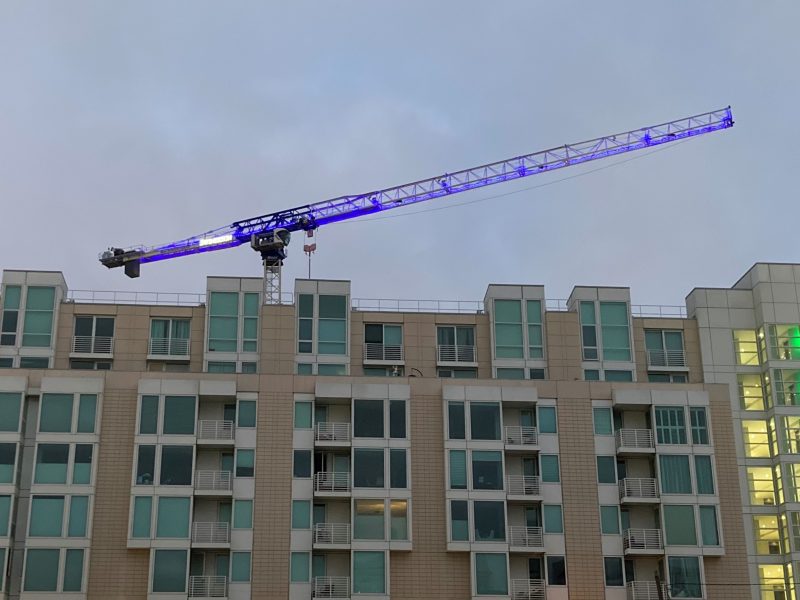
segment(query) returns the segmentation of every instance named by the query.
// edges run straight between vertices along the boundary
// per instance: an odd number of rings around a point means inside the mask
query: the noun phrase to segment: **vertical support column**
[[[276,305],[281,304],[281,280],[282,260],[275,263],[269,262],[265,259],[264,264],[264,305]]]

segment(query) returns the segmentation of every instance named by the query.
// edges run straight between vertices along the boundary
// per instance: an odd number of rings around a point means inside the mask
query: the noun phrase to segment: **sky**
[[[392,211],[392,218],[363,218],[319,229],[312,277],[351,280],[353,297],[480,300],[489,283],[543,284],[549,298],[566,298],[574,285],[628,285],[635,304],[679,304],[693,287],[730,287],[755,261],[799,262],[797,185],[800,89],[800,3],[795,0],[689,0],[657,1],[420,0],[164,1],[2,0],[0,16],[0,268],[62,270],[71,289],[203,292],[207,275],[261,276],[260,258],[248,246],[145,265],[138,280],[101,266],[96,257],[107,247],[170,242],[257,215],[338,196],[384,188],[522,154],[732,106],[735,128],[692,139],[651,154],[635,153]],[[308,271],[302,237],[295,236],[284,271],[284,290]]]

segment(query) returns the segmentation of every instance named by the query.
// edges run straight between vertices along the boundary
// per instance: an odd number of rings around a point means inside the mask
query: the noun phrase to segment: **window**
[[[308,552],[292,552],[290,559],[290,581],[294,583],[304,583],[309,581],[309,574],[310,560]]]
[[[683,335],[681,330],[645,330],[645,343],[647,355],[647,365],[657,367],[685,367],[685,363],[683,351]]]
[[[318,297],[319,309],[317,352],[323,354],[345,355],[347,348],[347,297],[342,295],[320,295]]]
[[[593,408],[594,431],[595,435],[613,435],[612,427],[611,408]]]
[[[140,403],[139,434],[157,434],[159,403],[159,396],[142,396]]]
[[[390,449],[390,487],[393,488],[403,489],[407,488],[407,455],[405,449]]]
[[[547,583],[552,586],[557,585],[566,585],[566,575],[565,558],[562,556],[553,556],[549,555],[546,557],[547,561]]]
[[[291,529],[310,529],[311,525],[311,503],[307,500],[292,500]]]
[[[465,500],[451,500],[450,505],[451,531],[451,541],[469,541],[468,520],[468,502]]]
[[[684,408],[680,406],[676,407],[655,406],[655,414],[657,443],[662,444],[687,444],[684,416]]]
[[[619,507],[615,505],[613,506],[600,506],[601,534],[620,534],[619,513]]]
[[[437,326],[437,335],[438,357],[439,362],[476,362],[475,347],[475,331],[473,326]]]
[[[378,324],[365,324],[364,329],[364,339],[365,343],[364,356],[364,360],[402,360],[402,325]]]
[[[158,498],[158,504],[156,534],[156,538],[185,538],[189,537],[189,527],[191,498],[165,496]]]
[[[376,552],[354,551],[352,555],[353,565],[353,594],[385,594],[385,554],[382,552]]]
[[[494,299],[494,310],[495,358],[524,358],[523,347],[523,338],[521,300],[508,300]]]
[[[140,496],[134,498],[133,515],[131,538],[150,538],[151,534],[152,496]]]
[[[448,429],[449,439],[465,439],[465,415],[464,402],[449,401],[448,404]]]
[[[242,352],[257,352],[258,336],[259,293],[249,292],[243,293],[243,312],[242,335]],[[247,371],[242,372],[255,372],[254,370]]]
[[[675,505],[665,504],[662,508],[664,519],[665,536],[667,545],[696,545],[697,541],[695,527],[694,511],[692,506],[686,505]]]
[[[632,372],[625,370],[612,370],[606,369],[604,372],[605,380],[609,382],[632,382],[633,380]]]
[[[313,365],[309,363],[297,363],[297,375],[313,375]]]
[[[164,420],[162,428],[164,435],[193,435],[195,431],[195,412],[196,398],[193,396],[166,396],[164,400]]]
[[[525,372],[523,368],[505,368],[498,367],[496,370],[496,379],[513,380],[525,380]]]
[[[502,463],[502,453],[494,451],[472,451],[472,481],[473,489],[480,490],[480,489],[503,490]]]
[[[298,478],[307,478],[311,477],[311,451],[307,450],[295,450],[293,454],[293,477]]]
[[[251,564],[251,552],[235,552],[231,552],[231,582],[250,582]]]
[[[75,322],[73,344],[73,351],[77,353],[100,354],[111,354],[114,332],[114,317],[84,316],[75,316]]]
[[[508,583],[507,560],[506,554],[496,553],[475,553],[475,567],[476,591],[478,595],[508,595]]]
[[[69,433],[71,430],[72,418],[73,398],[72,394],[47,394],[42,394],[40,411],[39,432],[60,432]]]
[[[668,557],[668,563],[670,594],[676,598],[702,598],[699,561],[698,557]]]
[[[49,347],[51,343],[55,294],[55,287],[28,287],[26,295],[25,312],[23,327],[22,347]]]
[[[604,557],[604,563],[605,583],[606,587],[620,587],[624,586],[623,566],[622,559],[618,557]]]
[[[80,592],[82,589],[83,571],[84,555],[84,550],[80,549],[67,549],[65,552],[65,563],[62,590],[65,592]]]
[[[87,485],[91,483],[92,460],[93,450],[93,445],[89,444],[75,444],[72,484],[85,484]]]
[[[583,360],[598,360],[599,356],[597,339],[596,314],[595,303],[590,301],[581,301],[579,306],[581,329],[583,352]]]
[[[467,485],[466,458],[466,451],[462,450],[450,450],[449,453],[450,489],[466,489]]]
[[[390,438],[398,439],[402,439],[406,438],[406,400],[389,400],[389,422]]]
[[[87,528],[88,506],[89,496],[79,496],[75,495],[70,497],[68,528],[67,536],[72,537],[86,537]]]
[[[252,449],[238,449],[236,452],[236,462],[235,477],[254,477],[254,465],[255,451]]]
[[[354,539],[367,540],[383,540],[385,537],[384,499],[364,500],[359,499],[354,501],[353,535]]]
[[[474,541],[505,541],[505,502],[479,501],[473,501],[473,519],[475,531]]]
[[[776,503],[775,482],[773,478],[773,472],[771,467],[746,467],[747,475],[748,487],[750,495],[750,503],[755,505],[774,506]]]
[[[353,420],[354,424],[354,437],[381,438],[384,436],[384,404],[382,400],[354,400],[353,405],[354,416]]]
[[[595,369],[584,369],[584,380],[589,381],[600,381],[600,371]]]
[[[500,408],[499,403],[481,402],[470,402],[471,439],[476,440],[501,440],[501,427]]]
[[[706,455],[694,455],[695,467],[695,473],[697,485],[697,494],[715,494],[713,471],[712,466],[711,457]]]
[[[18,329],[21,287],[13,285],[7,285],[2,296],[3,304],[2,320],[0,323],[0,346],[12,346],[16,345],[16,336]]]
[[[384,453],[383,449],[374,449],[358,448],[353,451],[354,457],[354,487],[364,487],[383,488],[385,484],[384,481]]]
[[[757,554],[766,555],[777,555],[789,550],[782,544],[781,523],[777,515],[753,515],[754,540]],[[713,506],[701,507],[701,531],[705,546],[707,537],[713,541],[716,530],[716,513]],[[703,509],[712,509],[712,513],[703,517]],[[713,516],[713,531],[711,527],[711,520]],[[705,532],[707,527],[709,531]]]
[[[543,344],[542,321],[541,300],[529,300],[526,302],[528,331],[528,355],[530,359],[541,359],[544,357]]]
[[[662,494],[691,494],[692,490],[691,479],[689,471],[689,457],[685,455],[660,455],[659,460],[661,487]]]
[[[0,368],[13,368],[13,357],[0,357]],[[3,560],[4,552],[0,552],[0,560]]]
[[[191,485],[192,481],[193,461],[194,450],[193,446],[162,446],[161,453],[160,485]]]
[[[760,374],[737,374],[737,382],[740,404],[742,410],[766,410],[769,406],[767,400],[768,396],[765,393],[763,382]]]
[[[770,359],[777,360],[800,360],[800,326],[794,324],[790,325],[768,325],[769,355]]]
[[[764,420],[741,420],[744,440],[744,448],[746,457],[761,458],[769,458],[771,454],[772,439],[773,437],[771,428],[769,422]]]
[[[471,368],[437,368],[437,376],[441,378],[469,379],[473,379],[477,378],[477,369]]]
[[[209,292],[209,315],[208,352],[237,352],[238,326],[238,312],[239,296],[238,292]]]
[[[563,522],[562,505],[544,505],[543,508],[544,532],[554,534],[563,533]]]
[[[22,394],[18,392],[0,392],[0,432],[18,432],[20,428],[20,418]]]
[[[66,483],[69,448],[69,444],[39,444],[37,450],[37,457],[34,483],[47,483],[62,484]]]
[[[543,483],[557,483],[560,481],[559,466],[559,460],[557,455],[540,455],[541,471],[541,479]]]
[[[611,361],[627,361],[631,359],[627,304],[623,302],[600,302],[600,315],[603,349],[603,359]]]
[[[313,404],[310,402],[296,402],[294,406],[294,428],[299,429],[308,429],[312,428],[312,420]]]
[[[149,355],[168,356],[189,356],[190,319],[152,319],[150,328]]]
[[[136,485],[153,485],[154,481],[155,461],[155,445],[138,445],[137,460]]]
[[[538,414],[537,422],[539,429],[539,433],[557,433],[557,429],[556,408],[551,406],[537,406]]]
[[[8,495],[0,496],[0,537],[5,537],[9,535],[9,524],[11,504],[11,497]],[[0,564],[2,564],[2,556],[0,556]]]
[[[309,294],[299,294],[298,299],[298,353],[313,353],[313,327],[314,305],[314,296]]]
[[[70,359],[70,369],[77,370],[111,370],[112,361],[76,359]],[[32,358],[29,360],[44,361],[42,365],[29,365],[33,368],[47,368],[47,359]]]
[[[664,373],[648,373],[648,381],[652,383],[687,383],[687,378],[686,374]]]
[[[397,540],[399,541],[408,540],[408,500],[390,500],[390,532],[391,540]]]
[[[698,507],[701,532],[701,538],[703,546],[716,546],[720,545],[717,524],[716,509],[713,505]]]
[[[773,369],[773,374],[775,385],[775,391],[777,404],[782,405],[789,405],[796,406],[800,405],[800,370]]]
[[[342,376],[346,375],[346,366],[343,364],[318,364],[318,375],[323,376]]]
[[[759,357],[755,330],[734,330],[733,334],[734,352],[737,365],[746,365],[759,366]]]
[[[187,570],[187,550],[177,550],[155,549],[152,568],[153,570],[152,593],[185,593],[186,588]]]
[[[253,500],[247,500],[235,499],[233,505],[233,529],[252,529],[253,515]]]
[[[93,394],[80,394],[79,399],[77,429],[77,433],[94,433],[95,431],[97,396]]]
[[[251,428],[256,427],[256,401],[252,400],[238,400],[237,417],[237,427],[246,428]]]
[[[616,473],[616,459],[612,456],[596,456],[598,484],[617,484]]]
[[[63,530],[63,519],[65,500],[64,496],[33,496],[31,502],[29,532],[29,536],[34,537],[61,537]]]
[[[45,592],[58,590],[58,581],[59,559],[60,551],[57,549],[32,549],[26,549],[24,585],[24,591],[29,592],[35,592],[40,591]]]
[[[542,380],[546,379],[545,374],[545,368],[529,368],[529,378],[532,380]]]
[[[703,407],[690,407],[690,417],[692,437],[692,443],[698,445],[709,443],[709,439],[707,419],[706,409]]]

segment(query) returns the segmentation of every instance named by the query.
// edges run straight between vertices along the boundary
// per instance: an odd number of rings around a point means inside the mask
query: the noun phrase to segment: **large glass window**
[[[618,557],[604,557],[604,563],[605,583],[606,587],[620,587],[624,586],[623,567],[622,559]]]
[[[164,496],[158,498],[158,508],[156,532],[156,538],[187,538],[189,535],[189,526],[191,498]]]
[[[742,410],[766,410],[770,404],[764,389],[762,378],[760,374],[737,374],[737,382],[740,404]]]
[[[660,444],[686,444],[687,442],[685,423],[684,408],[679,406],[675,407],[655,406],[655,414],[657,441]]]
[[[769,354],[771,359],[776,360],[800,360],[800,326],[794,324],[789,325],[768,325]]]
[[[81,394],[79,397],[79,402],[77,428],[77,433],[94,433],[95,428],[97,396],[93,394]]]
[[[595,303],[590,301],[581,301],[579,306],[581,329],[583,353],[583,360],[599,360],[597,332],[597,324]]]
[[[293,454],[293,477],[298,478],[307,478],[311,477],[311,451],[305,450],[295,450]]]
[[[91,483],[92,460],[93,452],[93,445],[89,444],[75,444],[72,484],[87,485]]]
[[[24,585],[24,591],[29,592],[56,592],[58,587],[59,556],[61,552],[57,549],[47,549],[31,548],[26,550]]]
[[[73,394],[42,394],[40,411],[39,432],[51,432],[68,433],[71,431],[73,402]]]
[[[23,327],[22,346],[33,347],[47,347],[51,345],[55,291],[54,287],[28,287],[26,297],[25,313]]]
[[[2,320],[0,323],[0,346],[12,346],[16,345],[16,336],[18,329],[21,288],[20,286],[7,285],[2,296],[3,304]]]
[[[697,484],[697,494],[714,494],[714,481],[711,457],[707,455],[694,455],[695,467],[695,472]]]
[[[677,505],[665,504],[662,507],[666,540],[666,544],[671,545],[696,545],[697,541],[693,506],[687,505]]]
[[[294,583],[303,583],[309,581],[309,576],[310,558],[308,552],[292,552],[290,556],[290,581]]]
[[[242,352],[257,352],[258,334],[259,298],[259,293],[249,292],[243,294],[243,311],[242,334]]]
[[[759,366],[759,356],[755,330],[734,330],[733,334],[734,352],[737,365],[746,365]]]
[[[311,526],[311,503],[307,500],[292,500],[291,529],[309,529]]]
[[[702,598],[702,587],[700,577],[699,557],[669,557],[668,562],[670,593],[674,598]]]
[[[249,500],[235,499],[233,506],[233,529],[252,529],[253,517],[253,501]]]
[[[659,462],[661,485],[661,491],[665,494],[692,494],[692,487],[689,466],[689,457],[685,455],[659,455]]]
[[[597,473],[598,483],[603,484],[617,484],[616,471],[616,459],[612,456],[596,456],[597,468]]]
[[[475,553],[475,567],[476,591],[478,595],[508,595],[508,583],[507,560],[506,554],[498,553]]]
[[[468,518],[468,502],[465,500],[451,500],[450,505],[451,529],[451,541],[469,541]]]
[[[231,582],[250,582],[251,564],[251,552],[231,552]]]
[[[139,430],[139,434],[157,434],[159,403],[159,396],[146,395],[141,397],[140,407]]]
[[[552,406],[538,406],[537,408],[538,416],[537,421],[539,429],[539,433],[557,433],[557,427],[556,408]]]
[[[774,506],[776,502],[775,483],[773,477],[773,471],[771,467],[746,467],[747,477],[750,499],[750,503],[755,505]]]
[[[473,501],[473,519],[475,531],[474,541],[505,541],[505,502],[481,501]]]
[[[473,326],[437,326],[438,361],[443,362],[476,362],[475,347],[475,330]]]
[[[467,485],[466,454],[466,450],[449,450],[450,489],[466,489]]]
[[[15,432],[19,431],[20,423],[20,411],[22,394],[18,392],[0,392],[0,432]]]
[[[382,438],[384,435],[384,402],[381,400],[354,400],[354,437]]]
[[[192,396],[166,396],[164,403],[164,415],[163,432],[165,435],[178,434],[185,434],[190,435],[194,434],[195,428],[195,414],[196,398]]]
[[[347,297],[342,295],[322,295],[318,295],[319,308],[317,353],[322,354],[345,355],[347,347],[346,341],[347,331]]]
[[[353,535],[354,539],[379,540],[383,540],[385,536],[384,499],[364,500],[359,499],[354,501],[354,520]]]
[[[257,403],[253,400],[239,400],[237,407],[237,427],[244,428],[252,428],[256,426],[256,415]]]
[[[566,585],[566,574],[565,557],[548,555],[546,558],[547,564],[547,583],[552,586],[559,585],[561,586]]]
[[[66,592],[80,592],[82,589],[83,575],[84,553],[84,549],[67,549],[65,552],[65,558],[62,591]]]
[[[471,402],[469,407],[470,409],[471,431],[471,439],[476,440],[501,440],[501,428],[500,407],[499,403],[487,402]]]
[[[523,336],[521,304],[521,300],[505,300],[495,299],[494,306],[495,357],[499,359],[504,358],[524,358],[523,347]]]
[[[187,575],[187,550],[178,550],[154,549],[153,570],[152,593],[185,593],[186,589]]]
[[[407,454],[405,449],[390,449],[390,487],[394,488],[403,489],[407,488]]]
[[[502,452],[492,451],[472,451],[472,481],[473,489],[478,489],[503,490],[503,483]]]
[[[544,357],[544,349],[542,323],[541,300],[528,300],[526,303],[526,308],[528,328],[528,356],[532,359],[540,359]]]
[[[692,439],[692,443],[698,445],[705,445],[709,443],[709,437],[706,408],[702,407],[690,407],[690,415]]]
[[[789,550],[782,544],[781,525],[778,515],[753,515],[753,524],[756,553],[762,555],[779,555]],[[716,512],[714,507],[701,507],[701,519],[703,518],[703,509],[712,509],[714,515],[708,515],[704,517],[709,524],[701,520],[701,524],[704,546],[706,537],[713,538],[712,533],[716,535]],[[713,516],[713,533],[711,530],[710,521]],[[707,526],[709,529],[708,535],[705,530]]]
[[[612,435],[613,432],[612,427],[611,408],[593,408],[594,431],[595,435]]]
[[[180,356],[187,356],[189,352],[190,320],[186,319],[152,319],[151,323],[149,347],[148,354],[153,355]]]
[[[312,428],[312,422],[313,404],[310,402],[295,402],[294,409],[294,429],[308,429]]]
[[[69,449],[69,444],[39,444],[37,450],[37,457],[34,483],[47,483],[62,484],[66,483]]]
[[[743,433],[745,456],[755,458],[769,458],[771,455],[772,437],[772,432],[768,421],[764,420],[741,420]]]
[[[627,305],[623,302],[600,302],[600,315],[603,349],[603,359],[610,361],[631,361]]]
[[[620,532],[619,507],[615,505],[609,505],[607,506],[600,506],[600,511],[601,533],[606,534],[619,534]]]
[[[390,507],[391,514],[390,525],[391,540],[408,540],[408,500],[390,500]]]
[[[161,453],[160,485],[191,485],[192,481],[193,459],[194,450],[193,446],[162,446]]]
[[[209,292],[209,321],[208,348],[209,352],[236,352],[238,335],[238,314],[239,296],[238,292]]]
[[[777,405],[787,405],[796,406],[800,405],[800,370],[773,369],[773,376],[776,398]]]
[[[148,496],[140,496],[134,498],[133,515],[132,529],[131,538],[149,538],[151,534],[152,497]]]
[[[235,477],[254,477],[254,468],[255,450],[251,449],[237,449],[236,454],[236,460]]]
[[[70,537],[86,537],[87,528],[88,506],[89,496],[79,496],[75,495],[70,497],[69,511],[68,530],[67,535]]]
[[[385,484],[384,481],[384,449],[374,449],[358,448],[354,450],[354,487],[364,487],[383,488]]]
[[[31,503],[29,531],[29,536],[34,537],[61,537],[63,530],[63,520],[65,500],[64,496],[33,496]]]
[[[0,483],[12,483],[14,479],[16,451],[16,443],[0,443]]]
[[[544,532],[552,534],[563,533],[563,522],[562,505],[544,505],[543,510]]]
[[[386,590],[385,579],[385,552],[378,552],[355,551],[352,553],[353,567],[353,587],[352,592],[355,594],[384,594]]]
[[[541,479],[543,483],[557,483],[560,481],[559,460],[557,455],[540,455],[541,473]]]
[[[389,400],[389,422],[390,438],[397,439],[402,439],[406,438],[406,400]]]
[[[307,294],[298,294],[298,353],[313,353],[313,327],[314,305],[314,299],[313,295]]]
[[[137,462],[136,485],[152,485],[154,482],[155,460],[155,445],[139,445],[137,452]]]
[[[465,413],[464,402],[458,402],[452,401],[448,403],[448,427],[449,439],[465,439]]]
[[[719,537],[717,525],[716,510],[715,506],[707,505],[709,506],[699,506],[699,514],[701,533],[701,539],[704,546],[719,546]]]

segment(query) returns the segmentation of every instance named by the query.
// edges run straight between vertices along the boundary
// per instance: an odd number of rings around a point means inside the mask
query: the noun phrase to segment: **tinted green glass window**
[[[661,487],[662,493],[671,494],[691,494],[692,490],[691,479],[689,467],[689,457],[685,455],[660,455],[659,460]]]
[[[384,594],[386,590],[385,581],[385,554],[382,552],[364,552],[354,551],[353,556],[353,593],[376,594]]]
[[[525,380],[525,372],[523,368],[505,368],[498,367],[496,370],[496,379],[513,380]]]
[[[237,425],[238,427],[247,428],[251,428],[256,426],[256,407],[257,409],[256,401],[250,400],[238,400]]]
[[[95,429],[96,412],[97,396],[93,394],[81,394],[79,398],[79,404],[77,430],[78,433],[94,433]]]
[[[375,487],[380,488],[384,487],[384,453],[383,449],[376,449],[356,448],[353,453],[354,457],[353,464],[354,475],[353,480],[355,487]]]
[[[19,430],[20,423],[20,411],[22,394],[15,392],[0,392],[0,432],[15,432]]]
[[[390,487],[394,488],[403,489],[407,488],[407,464],[406,449],[390,449]]]
[[[185,538],[189,536],[189,522],[191,501],[190,498],[172,497],[163,496],[158,498],[158,509],[156,533],[156,537],[161,538]]]
[[[448,431],[450,439],[465,439],[465,409],[464,402],[450,401],[452,402],[448,402]]]
[[[75,446],[74,457],[73,475],[72,484],[91,484],[91,479],[93,446],[90,444],[78,444]]]
[[[720,544],[717,524],[716,509],[714,506],[699,506],[702,545],[707,546],[717,546]]]
[[[311,452],[307,450],[295,450],[293,453],[293,476],[296,478],[306,478],[311,477]]]
[[[539,359],[543,358],[543,345],[542,322],[541,300],[529,300],[526,302],[528,329],[528,356],[532,359]]]
[[[541,455],[540,457],[542,482],[547,483],[557,483],[560,481],[559,466],[559,460],[557,455]]]
[[[292,529],[309,529],[311,526],[311,505],[310,501],[304,500],[294,500],[292,503],[292,518],[291,525]]]
[[[611,382],[633,382],[633,376],[631,371],[623,370],[610,370],[606,369],[604,372],[605,380]]]
[[[584,380],[589,381],[600,381],[600,371],[595,369],[585,369],[584,372]]]
[[[313,404],[310,402],[296,402],[294,408],[294,427],[300,429],[308,429],[312,427],[312,410]]]
[[[503,541],[506,539],[505,532],[505,502],[501,501],[476,501],[473,502],[473,520],[475,535],[475,541]]]
[[[475,579],[477,593],[481,595],[508,595],[508,577],[506,555],[499,553],[475,553]]]
[[[233,512],[233,529],[252,529],[253,501],[251,500],[240,500],[238,499],[234,501]]]
[[[58,432],[67,433],[71,431],[72,418],[73,394],[42,394],[40,414],[39,431],[44,432]]]
[[[28,549],[26,552],[24,586],[24,591],[29,592],[53,592],[57,591],[58,581],[59,559],[60,550],[56,549]]]
[[[195,433],[195,416],[196,398],[193,396],[166,396],[164,402],[164,414],[163,433],[166,435],[174,434],[179,435],[190,435]]]
[[[601,532],[604,534],[620,534],[619,517],[619,510],[618,506],[600,506],[601,528]]]
[[[317,327],[317,350],[319,354],[346,354],[347,318],[347,303],[346,296],[338,295],[322,295],[318,295],[319,317]]]
[[[451,513],[450,511],[451,523],[451,541],[469,541],[468,518],[468,502],[465,500],[452,500],[450,503]]]
[[[290,558],[290,581],[296,583],[304,583],[309,581],[309,577],[310,557],[308,552],[292,552]]]
[[[490,451],[472,451],[471,455],[472,461],[472,483],[473,489],[480,489],[503,490],[503,479],[502,452]]]
[[[34,537],[61,537],[63,532],[64,496],[33,496],[31,503],[29,530],[29,536]]]
[[[27,290],[22,342],[22,346],[33,347],[50,347],[53,322],[53,314],[55,291],[53,287],[29,287]]]
[[[354,539],[369,540],[381,540],[385,539],[385,509],[383,499],[369,500],[365,500],[360,499],[354,501],[353,535]]]
[[[544,532],[553,534],[558,533],[563,533],[563,518],[561,505],[543,505],[544,528]]]
[[[695,471],[697,483],[697,494],[715,494],[711,457],[704,455],[694,455],[695,465]]]
[[[594,428],[594,433],[597,435],[612,435],[612,427],[611,408],[593,408]]]
[[[706,409],[703,407],[690,407],[690,415],[692,439],[692,443],[698,445],[709,444],[709,439],[707,417]]]
[[[39,444],[37,450],[37,461],[34,479],[34,483],[52,483],[61,484],[66,483],[67,468],[69,452],[69,445],[65,444]]]
[[[671,505],[667,504],[662,506],[664,521],[666,544],[671,545],[697,545],[697,540],[695,526],[694,511],[692,506],[676,505]]]
[[[449,453],[450,477],[450,489],[466,489],[467,480],[466,467],[466,452],[463,450],[450,450]]]
[[[84,549],[67,549],[65,553],[65,560],[62,591],[67,592],[80,592],[82,589],[83,575],[84,553]]]
[[[141,396],[141,402],[139,426],[139,434],[156,434],[157,430],[159,403],[159,396]]]
[[[538,406],[538,424],[540,433],[557,433],[557,429],[556,408],[551,406]]]
[[[185,593],[187,580],[187,550],[176,550],[156,549],[153,561],[153,572],[152,591],[155,593]]]
[[[71,496],[70,503],[68,527],[68,537],[86,537],[87,529],[87,522],[88,506],[89,496]]]
[[[132,538],[149,538],[151,529],[152,497],[148,496],[141,496],[134,499],[132,533]]]
[[[210,352],[237,352],[238,314],[239,294],[235,292],[209,292],[209,319],[208,348]]]
[[[0,496],[0,537],[4,537],[8,535],[9,529],[10,510],[11,504],[11,497],[7,495]],[[0,561],[0,567],[2,567],[2,561]]]
[[[521,300],[494,300],[495,358],[524,358],[521,304]]]
[[[236,451],[236,470],[235,477],[253,477],[254,473],[254,450],[246,449],[241,449]]]
[[[251,552],[231,552],[231,582],[250,582],[251,560]]]
[[[390,534],[392,540],[408,540],[408,500],[392,500],[390,503]]]
[[[657,442],[660,444],[687,444],[683,407],[662,407],[656,406],[655,411]]]
[[[0,483],[12,483],[14,478],[16,451],[16,443],[0,443]]]
[[[616,459],[612,456],[597,456],[597,471],[598,483],[605,484],[613,484],[617,483],[616,472]]]
[[[471,439],[476,440],[501,440],[501,426],[500,407],[499,403],[489,402],[470,402]]]
[[[623,302],[600,302],[600,317],[604,360],[615,361],[631,361],[630,342],[628,323],[627,305]]]

